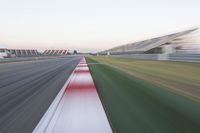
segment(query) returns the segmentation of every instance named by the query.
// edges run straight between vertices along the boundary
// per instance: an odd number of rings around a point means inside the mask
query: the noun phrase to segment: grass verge
[[[99,94],[106,110],[109,119],[114,130],[119,133],[170,133],[189,133],[187,132],[200,133],[200,103],[189,99],[185,97],[178,95],[151,83],[141,79],[133,76],[113,67],[103,64],[90,64],[89,67],[99,92]],[[86,58],[88,63],[97,63],[97,61],[90,58]]]
[[[111,66],[119,69],[125,72],[134,76],[148,81],[163,87],[170,89],[170,90],[189,97],[195,100],[200,100],[200,64],[194,63],[171,62],[169,61],[158,61],[142,60],[138,60],[123,58],[100,57],[99,57],[94,57],[91,59],[97,60],[102,63],[104,63]]]

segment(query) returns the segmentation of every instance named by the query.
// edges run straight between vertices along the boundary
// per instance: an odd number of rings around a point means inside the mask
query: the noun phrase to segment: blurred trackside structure
[[[45,50],[43,53],[43,55],[49,56],[53,56],[60,55],[58,56],[64,55],[68,55],[69,54],[69,50]]]
[[[4,47],[0,47],[0,58],[6,58],[21,57],[32,57],[47,56],[64,56],[70,54],[69,51],[70,50],[46,50],[43,52],[38,52],[38,50],[34,49],[8,49]]]
[[[10,54],[13,55],[17,56],[18,57],[25,57],[34,56],[38,56],[39,54],[39,52],[35,49],[30,49],[32,50],[28,49],[30,50],[24,49],[7,49]]]
[[[38,56],[41,54],[35,49],[14,49],[0,48],[0,58],[4,58],[15,57],[33,57]]]
[[[196,34],[198,32],[198,28],[195,28],[180,32],[179,32],[172,34],[167,35],[146,40],[128,44],[123,45],[116,47],[103,51],[102,51],[97,54],[104,55],[112,55],[131,54],[159,54],[164,53],[162,54],[181,53],[196,53],[200,52],[200,41],[197,41],[197,38],[200,38],[200,36],[195,36],[195,32]]]

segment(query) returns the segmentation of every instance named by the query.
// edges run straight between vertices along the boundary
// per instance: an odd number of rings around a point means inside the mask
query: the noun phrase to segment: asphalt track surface
[[[32,131],[38,123],[43,115],[50,105],[56,96],[59,91],[62,87],[80,60],[81,57],[69,57],[65,58],[61,58],[44,60],[36,61],[22,62],[16,63],[0,64],[0,133],[28,133]]]

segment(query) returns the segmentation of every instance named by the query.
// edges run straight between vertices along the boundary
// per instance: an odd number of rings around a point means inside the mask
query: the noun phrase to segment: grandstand
[[[10,54],[15,56],[18,57],[25,57],[38,56],[39,54],[39,52],[35,49],[29,50],[31,49],[8,49],[8,50]]]
[[[0,59],[3,58],[7,57],[7,52],[5,48],[1,47],[0,48]]]
[[[195,38],[191,35],[199,29],[197,28],[193,28],[195,29],[192,29],[176,33],[160,37],[150,39],[129,44],[123,45],[116,47],[100,52],[98,53],[101,54],[113,55],[124,54],[141,54],[158,53],[156,54],[163,53],[173,53],[177,52],[182,53],[190,51],[191,52],[198,51],[196,50],[200,51],[199,46],[198,48],[192,47],[195,42],[194,43]],[[199,41],[198,44],[199,42],[198,46],[200,45]]]
[[[30,57],[45,56],[62,56],[67,55],[69,54],[69,50],[46,50],[42,53],[39,52],[35,49],[8,49],[4,47],[0,47],[0,58],[4,58],[17,57]]]
[[[41,54],[35,49],[14,49],[0,48],[0,58],[4,58],[15,57],[33,57],[38,56]]]

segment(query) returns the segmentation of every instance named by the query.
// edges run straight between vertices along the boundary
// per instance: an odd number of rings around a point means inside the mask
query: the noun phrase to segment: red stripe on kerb
[[[78,91],[94,91],[95,89],[95,85],[92,83],[84,83],[86,84],[80,83],[81,84],[75,83],[70,84],[67,88],[66,93],[70,93]]]
[[[90,74],[89,68],[88,68],[85,60],[84,58],[80,60],[80,62],[75,69],[74,73],[72,74],[74,74],[74,78],[73,79],[69,84],[66,90],[66,93],[70,93],[74,91],[90,91],[88,90],[92,91],[96,89],[93,81]]]
[[[74,72],[75,74],[80,73],[86,73],[86,74],[91,72],[88,70],[75,70]]]

